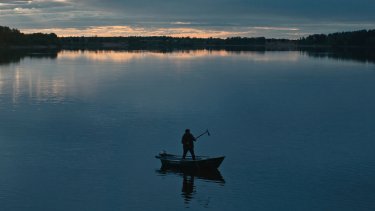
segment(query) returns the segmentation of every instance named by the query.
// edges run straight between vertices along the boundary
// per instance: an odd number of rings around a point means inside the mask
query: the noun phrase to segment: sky
[[[0,25],[18,29],[25,33],[41,32],[46,33],[55,33],[59,36],[151,36],[202,37],[218,37],[222,38],[238,36],[243,37],[257,37],[297,39],[310,34],[327,33],[365,29],[375,29],[375,0],[147,0],[27,0],[0,0]]]

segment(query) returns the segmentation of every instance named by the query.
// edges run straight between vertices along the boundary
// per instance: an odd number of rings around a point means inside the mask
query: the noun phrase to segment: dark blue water
[[[297,52],[251,52],[195,51],[166,53],[144,52],[59,52],[58,57],[28,57],[0,65],[0,210],[269,210],[375,210],[375,65],[370,63],[310,56]],[[180,139],[186,127],[196,135],[209,129],[212,136],[204,136],[196,144],[196,155],[225,155],[226,159],[214,175],[191,175],[180,172],[160,170],[160,162],[153,157],[162,150],[172,153],[182,153]]]

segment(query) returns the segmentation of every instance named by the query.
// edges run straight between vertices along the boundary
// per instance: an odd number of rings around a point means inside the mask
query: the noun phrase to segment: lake
[[[146,51],[64,51],[52,53],[3,54],[0,67],[0,210],[12,210],[169,210],[375,210],[375,63],[364,59],[341,57],[335,54],[309,53],[297,51],[255,51],[195,50],[166,52]],[[162,150],[176,154],[182,154],[181,137],[186,128],[190,128],[193,134],[197,135],[209,129],[211,136],[203,136],[196,142],[196,155],[226,156],[219,170],[209,175],[191,174],[175,171],[164,171],[155,156]]]

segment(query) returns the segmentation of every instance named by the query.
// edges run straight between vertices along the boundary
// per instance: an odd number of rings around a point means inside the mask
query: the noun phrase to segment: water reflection
[[[216,183],[220,185],[224,185],[225,181],[219,170],[210,170],[206,171],[198,170],[185,170],[166,168],[160,168],[162,169],[155,171],[161,176],[176,175],[182,178],[182,182],[181,195],[183,199],[185,204],[188,205],[194,199],[198,192],[198,188],[196,184],[196,180],[207,182]]]
[[[56,73],[51,73],[52,70],[48,67],[44,68],[40,67],[31,67],[19,65],[13,66],[0,68],[0,95],[11,100],[7,102],[12,102],[14,105],[19,104],[21,99],[28,99],[34,102],[41,102],[45,101],[56,102],[61,102],[65,98],[67,91],[67,83],[66,77],[61,76]]]
[[[353,48],[328,49],[312,48],[314,49],[305,49],[301,51],[304,54],[306,54],[311,57],[320,58],[326,58],[338,60],[344,60],[360,62],[367,63],[375,63],[375,51],[371,49]]]
[[[152,58],[168,60],[181,60],[204,59],[218,57],[227,57],[235,55],[238,56],[245,56],[253,60],[263,61],[274,60],[291,60],[289,59],[295,60],[299,53],[294,53],[292,57],[286,54],[277,56],[271,54],[267,56],[264,51],[237,51],[215,50],[185,50],[165,52],[166,51],[118,51],[108,50],[104,51],[100,50],[96,51],[80,51],[61,51],[58,56],[58,59],[71,60],[85,60],[101,62],[124,63],[145,58]]]
[[[214,50],[203,49],[199,50],[161,51],[71,51],[41,50],[16,51],[0,50],[0,95],[6,95],[12,100],[13,104],[17,104],[19,100],[24,97],[35,100],[38,102],[47,101],[60,102],[70,93],[85,92],[81,95],[86,96],[96,91],[96,82],[101,78],[110,78],[110,70],[105,69],[111,64],[127,64],[134,62],[147,60],[154,64],[158,61],[169,61],[174,65],[174,69],[178,70],[180,66],[187,64],[192,61],[205,61],[208,59],[227,58],[229,63],[233,57],[237,60],[258,62],[260,63],[275,62],[297,62],[306,56],[321,58],[339,59],[363,62],[375,62],[375,55],[372,51],[354,50],[346,50],[344,49],[332,51],[313,49],[309,49],[301,51],[287,51],[283,52],[261,51],[253,51],[239,50],[235,51],[225,50]],[[46,59],[51,62],[47,65],[31,67],[22,65],[24,59],[34,60],[35,59]],[[100,63],[106,68],[96,69],[94,65],[86,73],[77,66],[70,65],[77,62],[84,66]],[[20,65],[9,65],[13,63],[22,63]],[[105,76],[101,75],[102,70],[105,70]]]
[[[22,59],[27,58],[34,58],[39,59],[43,58],[56,59],[59,51],[57,50],[10,50],[0,49],[0,65],[5,65],[13,63],[18,63],[22,61]]]
[[[112,80],[114,72],[117,68],[107,69],[110,65],[117,64],[126,64],[139,61],[143,62],[146,60],[153,64],[159,61],[167,61],[174,65],[173,69],[177,70],[181,69],[179,67],[191,61],[234,57],[243,60],[249,60],[262,62],[273,61],[297,61],[301,55],[297,52],[291,52],[280,54],[266,53],[262,51],[247,51],[205,50],[190,50],[166,52],[152,51],[51,51],[44,50],[36,51],[6,51],[4,50],[0,52],[0,95],[13,100],[9,101],[14,105],[18,105],[21,99],[36,103],[44,102],[61,103],[70,94],[81,95],[78,97],[84,97],[92,95],[97,89],[98,81]],[[36,60],[46,59],[47,62],[40,62]],[[18,65],[10,65],[14,63],[21,63]],[[127,68],[119,68],[121,71]]]
[[[186,60],[215,57],[243,56],[250,60],[267,62],[270,61],[296,61],[302,56],[306,55],[310,57],[338,59],[360,62],[368,62],[375,63],[375,54],[372,50],[358,49],[325,49],[309,48],[307,49],[301,49],[294,51],[284,51],[281,53],[272,53],[276,51],[268,51],[256,49],[206,49],[184,50],[154,50],[150,51],[140,50],[66,50],[59,51],[55,50],[0,50],[0,66],[20,62],[25,58],[33,58],[40,59],[45,58],[63,60],[86,60],[100,62],[107,62],[122,63],[151,57],[156,58],[176,60]]]
[[[188,204],[189,202],[193,198],[193,194],[195,194],[194,175],[188,175],[184,174],[183,176],[182,193],[183,198],[184,196],[185,204]]]

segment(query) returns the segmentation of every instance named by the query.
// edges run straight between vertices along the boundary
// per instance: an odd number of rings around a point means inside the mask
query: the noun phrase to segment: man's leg
[[[187,147],[183,147],[183,155],[182,159],[185,159],[186,155],[188,151],[188,148]]]
[[[194,148],[190,148],[190,150],[189,150],[192,156],[192,159],[195,160],[195,157]]]

